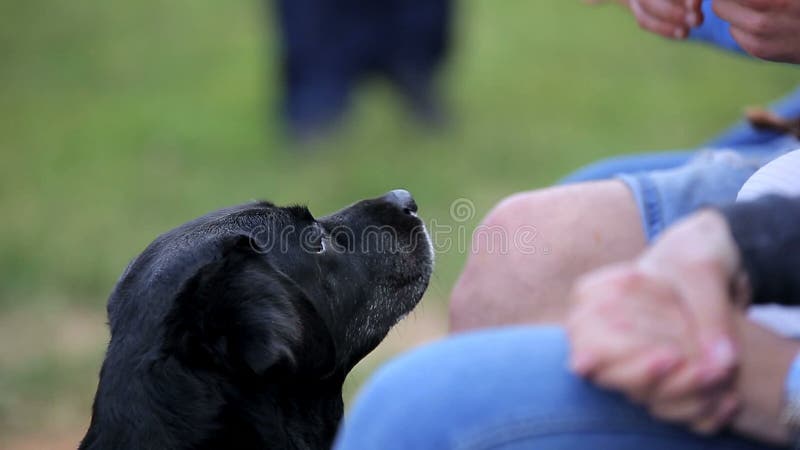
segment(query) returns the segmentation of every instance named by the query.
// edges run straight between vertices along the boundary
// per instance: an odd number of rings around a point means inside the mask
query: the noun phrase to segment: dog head
[[[333,372],[344,373],[376,346],[394,324],[417,304],[426,288],[432,269],[432,250],[425,228],[416,214],[417,207],[409,193],[398,189],[378,198],[362,201],[318,220],[304,206],[278,207],[269,203],[253,203],[218,211],[197,219],[160,236],[125,270],[108,304],[112,337],[109,358],[115,354],[175,357],[187,365],[239,374],[298,373],[305,377],[323,376]]]
[[[127,266],[107,303],[111,338],[101,372],[90,427],[80,449],[126,448],[329,448],[342,412],[341,385],[348,371],[379,343],[393,325],[419,302],[431,275],[433,254],[428,235],[416,214],[416,205],[408,192],[397,190],[378,198],[362,201],[318,220],[304,206],[278,207],[269,203],[252,203],[210,213],[160,236]]]

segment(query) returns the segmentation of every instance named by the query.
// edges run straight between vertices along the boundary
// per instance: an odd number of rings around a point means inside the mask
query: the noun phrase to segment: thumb
[[[684,270],[673,274],[671,283],[676,289],[682,301],[683,306],[691,320],[699,347],[699,358],[701,367],[699,375],[702,383],[713,384],[728,377],[738,361],[736,345],[734,338],[734,316],[733,305],[729,288],[729,278],[723,268],[715,269],[713,265],[702,265],[688,270]]]
[[[704,368],[701,376],[704,382],[713,383],[727,377],[737,363],[737,352],[734,337],[734,316],[728,281],[726,277],[699,274],[695,273],[696,281],[691,284],[692,288],[680,293],[690,314],[694,319],[697,336],[701,346],[703,364]]]

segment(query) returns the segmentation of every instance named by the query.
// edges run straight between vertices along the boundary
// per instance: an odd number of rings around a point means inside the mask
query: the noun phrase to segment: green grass
[[[306,202],[319,215],[355,200],[402,186],[414,192],[425,218],[454,225],[448,211],[453,200],[464,197],[475,203],[478,213],[464,224],[471,228],[496,201],[513,192],[547,185],[579,165],[607,155],[653,149],[683,148],[697,145],[740,115],[744,105],[765,103],[796,85],[799,73],[791,67],[754,62],[695,45],[672,44],[640,32],[626,13],[615,7],[585,7],[579,1],[467,0],[459,3],[454,52],[443,79],[453,115],[453,125],[441,135],[424,132],[411,124],[394,94],[380,81],[371,82],[356,96],[347,126],[312,152],[297,152],[283,137],[275,103],[278,97],[275,26],[263,3],[209,1],[68,2],[61,0],[9,0],[0,5],[0,188],[0,313],[31,308],[81,308],[102,312],[106,296],[127,261],[164,230],[217,207],[262,197],[279,203]],[[3,387],[25,396],[41,388],[55,399],[74,388],[80,373],[94,380],[96,365],[57,360],[45,352],[0,370]],[[438,256],[437,276],[430,301],[442,302],[464,259],[464,254],[454,250]],[[0,419],[11,412],[0,403]]]

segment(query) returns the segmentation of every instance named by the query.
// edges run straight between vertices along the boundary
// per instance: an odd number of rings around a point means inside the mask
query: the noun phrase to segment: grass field
[[[494,202],[513,192],[544,186],[583,163],[616,153],[695,146],[736,118],[745,105],[764,103],[795,86],[799,73],[791,67],[754,62],[695,45],[672,44],[640,32],[621,8],[588,7],[577,1],[465,0],[459,3],[454,52],[443,78],[454,121],[444,133],[431,134],[412,125],[392,92],[380,80],[368,83],[355,99],[347,126],[313,151],[298,152],[284,139],[274,105],[279,96],[275,26],[264,4],[252,1],[117,1],[7,0],[0,5],[0,320],[0,447],[49,448],[74,445],[85,425],[106,338],[104,308],[106,297],[126,262],[162,231],[217,207],[257,198],[306,203],[319,215],[358,199],[402,186],[414,192],[424,218],[471,229]],[[377,362],[408,345],[445,332],[443,313],[448,292],[466,255],[454,247],[438,255],[437,275],[422,307],[379,354],[362,366],[348,387],[350,393]],[[473,202],[476,212],[465,221],[454,223],[449,207],[460,197]],[[57,443],[46,441],[53,436],[67,436]]]

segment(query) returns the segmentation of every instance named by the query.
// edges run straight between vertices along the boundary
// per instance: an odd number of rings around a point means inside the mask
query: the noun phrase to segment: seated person
[[[483,224],[511,229],[533,225],[551,250],[549,254],[473,252],[453,295],[452,324],[455,331],[517,323],[555,323],[564,327],[513,327],[460,335],[390,363],[367,385],[340,432],[336,448],[425,449],[560,449],[589,447],[623,449],[760,449],[787,446],[797,421],[800,395],[800,344],[757,325],[743,310],[752,303],[775,301],[799,305],[800,198],[769,197],[700,212],[677,225],[672,224],[701,206],[731,203],[744,182],[765,162],[800,145],[794,137],[769,135],[740,127],[721,137],[709,148],[735,150],[618,161],[586,171],[568,180],[601,179],[512,196],[496,207]],[[713,7],[670,0],[631,0],[632,8],[642,26],[652,30],[670,22],[663,17],[685,17],[681,34],[720,41],[720,35],[755,56],[800,63],[800,46],[782,44],[797,39],[800,1],[714,0]],[[775,107],[777,114],[800,116],[800,90]],[[713,30],[688,32],[702,17]],[[667,229],[654,246],[644,247]]]
[[[595,448],[620,450],[788,448],[794,427],[800,426],[800,342],[776,334],[746,318],[746,306],[779,299],[786,304],[800,304],[800,199],[770,196],[717,209],[703,210],[667,230],[652,247],[632,261],[600,269],[581,278],[570,295],[573,306],[565,328],[536,326],[503,328],[463,334],[419,350],[386,365],[364,389],[338,436],[336,449],[534,449],[538,450]]]
[[[476,241],[460,278],[453,290],[450,309],[452,331],[459,331],[516,323],[561,323],[566,315],[564,297],[575,278],[593,268],[632,258],[669,225],[702,205],[733,202],[741,186],[761,165],[786,152],[800,147],[800,141],[795,136],[756,129],[741,122],[695,151],[670,152],[614,158],[585,168],[566,178],[562,186],[514,194],[497,204],[476,231],[478,237],[481,228],[513,230],[533,226],[537,231],[536,245],[549,247],[548,254],[510,250],[509,254],[499,254]],[[635,0],[630,4],[642,27],[669,36],[680,35],[717,44],[724,48],[739,51],[759,50],[755,56],[784,55],[787,62],[800,62],[800,6],[800,1],[756,0],[735,0],[695,1],[691,12],[682,0]],[[800,118],[800,87],[772,107],[775,113],[786,118]],[[775,24],[768,34],[758,30],[769,22]],[[779,42],[786,42],[795,52],[788,54]],[[688,24],[703,20],[702,26],[690,29]],[[670,16],[672,21],[659,17]]]

